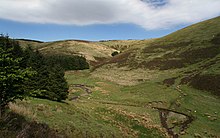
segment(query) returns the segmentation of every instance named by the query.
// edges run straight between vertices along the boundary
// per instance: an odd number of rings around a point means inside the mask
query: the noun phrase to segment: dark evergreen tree
[[[17,99],[22,99],[29,94],[24,88],[23,85],[24,85],[24,81],[29,79],[33,72],[30,71],[30,69],[21,67],[21,63],[22,59],[21,57],[22,53],[20,46],[15,41],[11,40],[6,36],[6,37],[2,35],[0,37],[0,118],[9,102],[13,102]]]
[[[84,57],[76,56],[68,56],[70,55],[63,56],[59,55],[49,56],[44,56],[38,51],[33,49],[29,46],[23,51],[22,49],[16,41],[12,40],[7,37],[2,36],[0,39],[1,50],[0,48],[1,55],[0,59],[1,58],[0,62],[1,66],[0,70],[1,72],[1,77],[0,79],[1,83],[0,88],[1,86],[1,93],[0,97],[1,103],[1,107],[5,106],[9,102],[14,100],[18,98],[22,99],[27,91],[30,95],[35,97],[44,98],[52,100],[61,101],[66,99],[68,95],[68,85],[65,79],[64,74],[65,76],[64,70],[76,70],[85,69],[89,68],[89,65]],[[32,75],[29,80],[25,79],[28,75],[25,68],[28,68]],[[7,100],[5,99],[5,95],[10,99]],[[9,74],[11,76],[6,76]]]
[[[52,100],[60,101],[66,99],[68,94],[68,86],[66,81],[64,77],[64,70],[59,66],[55,64],[49,63],[47,59],[38,51],[34,51],[31,47],[29,47],[24,51],[25,55],[25,62],[28,67],[30,67],[37,72],[32,78],[32,79],[26,82],[26,89],[32,92],[32,96],[40,98],[44,98]]]
[[[81,56],[64,55],[49,55],[51,56],[46,56],[47,62],[47,63],[51,65],[55,65],[59,64],[65,71],[70,70],[78,70],[89,69],[89,65],[85,58]]]
[[[59,65],[55,65],[54,67],[53,65],[51,69],[50,67],[49,76],[49,80],[52,80],[48,82],[48,91],[54,92],[53,93],[53,94],[48,97],[52,97],[54,98],[53,100],[61,101],[62,100],[67,98],[68,90],[68,85],[66,81],[64,76],[65,74],[63,68],[62,69]]]

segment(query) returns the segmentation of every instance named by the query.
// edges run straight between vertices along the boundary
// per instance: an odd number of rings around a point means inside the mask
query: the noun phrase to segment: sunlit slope
[[[44,42],[35,40],[25,39],[16,39],[17,43],[18,41],[19,43],[22,47],[26,47],[30,46],[34,47],[34,48],[39,46],[40,45],[44,44]]]
[[[46,55],[78,55],[83,56],[89,61],[91,65],[94,65],[106,59],[111,57],[111,55],[114,51],[118,51],[115,49],[96,42],[85,41],[81,40],[69,40],[50,42],[40,43],[28,41],[23,41],[19,40],[20,44],[24,46],[30,45],[35,48],[39,50],[42,53]]]
[[[152,41],[155,39],[149,39],[145,40],[109,40],[97,42],[104,45],[118,50],[122,52],[133,49],[142,47],[143,46],[147,43]]]
[[[132,75],[134,76],[132,81],[136,81],[137,84],[139,80],[140,81],[151,80],[162,81],[172,77],[175,78],[172,83],[175,83],[175,79],[180,84],[189,84],[195,88],[202,90],[209,91],[219,96],[220,88],[220,23],[220,17],[219,17],[190,26],[166,36],[162,38],[152,40],[147,42],[144,46],[130,50],[128,50],[101,64],[97,66],[96,73],[104,74],[107,75],[105,69],[117,67],[124,70],[117,73],[114,69],[114,79],[118,81],[118,77],[124,77],[119,75],[124,71],[125,74],[129,72],[132,73],[136,70],[141,70],[142,75],[138,74],[141,77],[136,78],[137,75]],[[132,80],[132,77],[128,78]]]
[[[177,41],[196,41],[202,41],[209,40],[216,36],[220,32],[219,27],[220,29],[220,17],[217,17],[200,23],[195,24],[191,26],[185,28],[181,30],[175,32],[171,34],[164,37],[163,38],[162,40]]]

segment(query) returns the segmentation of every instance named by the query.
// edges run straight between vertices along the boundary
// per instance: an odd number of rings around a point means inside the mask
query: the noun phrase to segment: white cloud
[[[165,28],[185,23],[193,23],[209,18],[220,15],[220,0],[0,0],[0,18],[5,19],[22,22],[45,23],[79,25],[104,24],[121,23],[131,23],[139,25],[146,29],[158,29]],[[157,6],[161,4],[163,6]]]

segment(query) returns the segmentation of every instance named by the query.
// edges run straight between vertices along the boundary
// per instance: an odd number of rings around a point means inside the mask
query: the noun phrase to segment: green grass
[[[28,117],[36,120],[41,123],[45,123],[57,131],[62,134],[65,133],[69,137],[84,137],[88,136],[93,137],[139,137],[143,136],[154,137],[164,137],[164,135],[160,129],[158,122],[151,121],[150,115],[146,112],[153,109],[147,109],[143,106],[145,101],[142,98],[141,93],[137,93],[135,97],[131,97],[132,93],[127,89],[122,86],[110,82],[97,79],[90,76],[88,71],[83,71],[77,72],[67,72],[66,78],[70,84],[83,84],[90,85],[93,92],[91,95],[81,96],[78,100],[74,101],[64,101],[67,103],[60,103],[52,101],[41,99],[31,98],[26,101],[20,102],[16,104],[19,108],[23,107],[27,110],[34,112]],[[150,121],[146,123],[140,118],[145,117]],[[158,114],[154,110],[152,114],[156,115]],[[143,130],[148,130],[144,133]],[[134,121],[138,119],[138,122]],[[34,117],[32,116],[34,113]]]
[[[51,101],[39,99],[29,99],[25,102],[18,102],[16,105],[34,113],[23,114],[42,123],[46,123],[52,128],[71,137],[167,137],[166,132],[161,126],[158,110],[151,107],[156,107],[169,109],[189,115],[194,117],[194,120],[180,137],[188,138],[198,134],[205,137],[220,137],[220,101],[219,96],[213,94],[209,91],[204,91],[194,88],[189,85],[196,77],[192,75],[210,76],[210,82],[214,81],[214,77],[220,75],[220,68],[219,57],[220,57],[218,41],[214,42],[212,41],[220,32],[220,17],[185,28],[165,37],[151,40],[133,41],[112,41],[92,43],[93,46],[97,46],[95,50],[92,47],[88,48],[88,43],[84,44],[70,41],[65,41],[50,43],[38,47],[44,52],[54,52],[68,53],[70,48],[74,52],[83,52],[87,46],[87,55],[90,50],[92,57],[97,56],[102,57],[101,53],[98,48],[104,46],[107,50],[103,57],[108,57],[108,60],[96,68],[91,72],[90,70],[80,71],[72,71],[66,72],[66,78],[69,84],[83,84],[89,86],[93,94],[82,95],[86,92],[80,88],[70,87],[69,99],[73,96],[80,96],[79,99],[70,101],[66,99],[65,103],[59,103]],[[173,122],[182,122],[184,117],[177,114],[168,117],[168,125],[171,126]],[[173,83],[169,88],[163,84],[165,79],[175,78]],[[108,55],[116,49],[124,52],[112,58]],[[219,81],[215,81],[213,87],[219,92]],[[179,131],[176,127],[173,131],[177,132]]]
[[[67,72],[66,77],[69,84],[83,84],[91,86],[92,94],[90,95],[82,96],[78,99],[74,101],[64,101],[67,103],[60,103],[52,101],[32,98],[22,102],[17,103],[18,107],[25,107],[25,109],[30,110],[35,115],[34,119],[41,123],[45,123],[55,130],[62,134],[64,133],[70,137],[84,137],[88,136],[93,137],[150,137],[165,137],[165,134],[160,125],[160,121],[158,111],[150,107],[153,106],[167,108],[169,108],[173,102],[179,99],[180,107],[174,107],[175,110],[186,113],[187,109],[191,110],[191,114],[196,118],[186,131],[187,133],[182,137],[193,137],[195,133],[207,136],[219,136],[219,117],[220,109],[219,111],[220,104],[219,99],[208,93],[201,93],[200,91],[184,86],[180,89],[187,95],[182,98],[178,99],[181,94],[175,89],[175,86],[171,87],[167,87],[155,81],[155,82],[148,81],[134,86],[122,86],[115,83],[99,79],[99,78],[92,77],[89,71],[74,71],[72,72]],[[211,120],[214,116],[218,120]],[[173,119],[178,119],[178,117]]]
[[[56,130],[60,133],[64,133],[69,137],[84,137],[88,135],[89,136],[98,137],[102,135],[104,135],[107,137],[118,134],[117,129],[111,127],[103,122],[97,121],[99,119],[93,115],[82,109],[80,109],[73,104],[59,103],[51,101],[38,99],[30,99],[32,100],[28,100],[30,104],[23,103],[19,103],[20,106],[24,106],[28,109],[33,109],[31,110],[35,112],[37,121],[40,122],[48,124],[50,127]]]
[[[220,16],[188,27],[161,38],[155,39],[151,41],[147,41],[139,44],[135,44],[135,49],[126,51],[110,59],[104,64],[95,69],[94,73],[93,71],[94,76],[118,83],[122,85],[137,85],[143,82],[137,80],[150,81],[156,82],[154,81],[162,82],[162,79],[168,79],[174,77],[181,79],[185,78],[186,81],[185,84],[189,84],[193,87],[200,90],[206,90],[211,92],[219,96],[220,86],[219,79],[218,75],[220,75],[219,65],[220,57],[219,59],[220,53],[219,41],[220,39],[220,26],[219,24],[220,20]],[[202,86],[207,83],[204,81],[199,85],[193,85],[193,80],[198,82],[200,78],[195,76],[197,74],[206,78],[207,75],[210,82],[214,82],[212,86],[214,88],[207,88],[210,86]],[[206,80],[208,79],[200,79],[201,80]],[[109,41],[104,43],[110,43]],[[119,43],[118,41],[114,43]]]
[[[74,72],[67,72],[66,77],[70,84],[83,84],[90,85],[93,92],[91,95],[82,96],[77,101],[65,101],[68,103],[59,103],[46,100],[36,99],[30,99],[28,103],[22,102],[17,105],[24,106],[36,114],[36,119],[40,122],[45,123],[59,132],[67,134],[69,136],[76,136],[81,137],[87,135],[97,137],[110,137],[113,135],[117,137],[125,136],[126,137],[164,137],[163,131],[160,126],[160,121],[158,112],[150,106],[169,108],[173,102],[174,102],[182,95],[173,87],[168,87],[156,82],[147,82],[132,86],[123,86],[107,81],[92,77],[87,71]],[[206,136],[211,135],[219,136],[219,119],[218,117],[220,104],[219,99],[208,93],[201,95],[201,91],[190,88],[187,85],[180,88],[187,95],[179,99],[180,107],[173,106],[174,110],[186,113],[194,116],[196,119],[186,131],[187,133],[182,137],[192,137],[194,133],[203,134],[207,132]],[[203,115],[206,113],[218,118],[212,122],[207,116]],[[141,117],[145,117],[147,121],[142,120]],[[187,109],[192,110],[189,114]]]
[[[184,96],[178,101],[180,106],[178,110],[186,113],[191,115],[195,117],[195,119],[188,129],[187,130],[187,135],[183,136],[185,137],[189,137],[191,133],[192,134],[197,133],[203,135],[207,137],[212,136],[210,135],[219,136],[220,135],[219,130],[220,126],[219,115],[220,110],[219,108],[220,104],[219,102],[219,98],[214,96],[210,93],[206,93],[190,88],[187,86],[183,86],[182,88],[181,86],[182,91],[188,96]],[[210,117],[207,116],[211,115],[210,116]]]

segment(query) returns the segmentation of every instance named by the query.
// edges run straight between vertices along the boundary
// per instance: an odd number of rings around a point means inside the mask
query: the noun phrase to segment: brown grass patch
[[[10,109],[15,113],[19,114],[23,116],[27,116],[32,119],[35,119],[36,118],[36,114],[29,109],[21,105],[18,105],[14,103],[10,103],[9,106]]]

